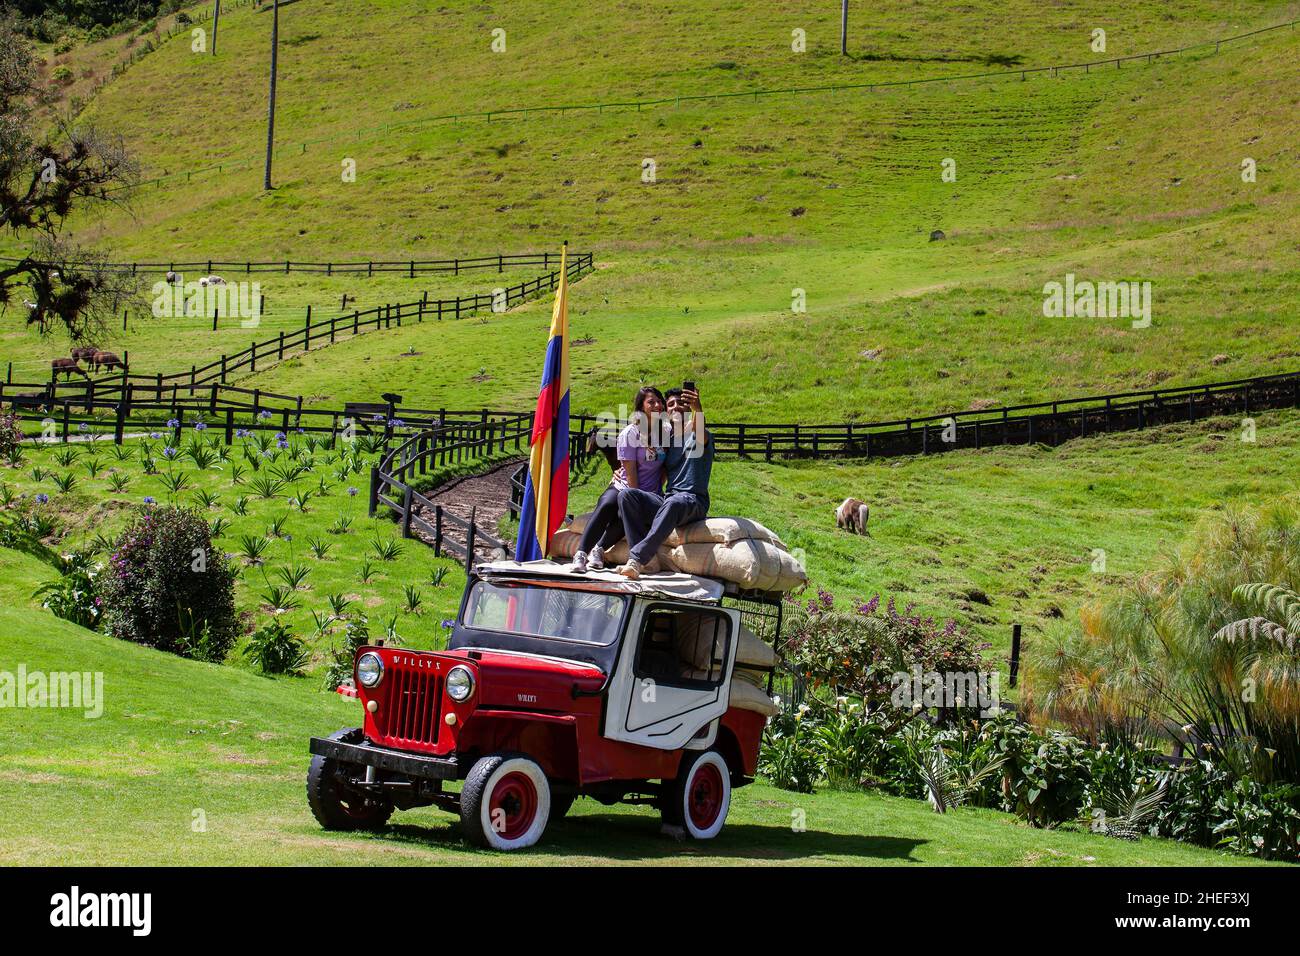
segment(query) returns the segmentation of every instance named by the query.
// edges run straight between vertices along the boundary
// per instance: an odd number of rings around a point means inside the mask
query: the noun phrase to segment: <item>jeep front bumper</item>
[[[364,743],[356,744],[314,737],[310,741],[310,753],[343,763],[359,765],[425,779],[456,779],[460,777],[458,760],[454,757],[436,757],[393,750]]]

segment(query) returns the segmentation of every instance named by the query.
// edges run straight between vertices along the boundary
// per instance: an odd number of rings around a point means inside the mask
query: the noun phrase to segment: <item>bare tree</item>
[[[138,170],[119,138],[108,137],[91,127],[75,127],[70,120],[57,120],[46,134],[33,133],[32,110],[47,95],[38,80],[36,62],[30,46],[8,19],[0,19],[0,224],[29,247],[25,256],[0,262],[0,309],[6,310],[23,292],[27,323],[46,331],[61,323],[76,341],[93,336],[139,289],[135,277],[108,269],[103,255],[78,248],[60,234],[67,218],[75,209],[102,204],[123,205],[138,178]]]

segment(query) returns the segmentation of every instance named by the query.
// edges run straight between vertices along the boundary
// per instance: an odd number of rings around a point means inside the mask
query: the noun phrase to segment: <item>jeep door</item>
[[[608,738],[663,749],[681,749],[727,710],[739,623],[739,612],[714,606],[643,600],[633,610],[607,699],[604,735]]]

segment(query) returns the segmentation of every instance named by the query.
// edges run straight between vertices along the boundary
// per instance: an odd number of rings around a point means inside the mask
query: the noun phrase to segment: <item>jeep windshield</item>
[[[618,640],[628,597],[620,594],[479,580],[474,583],[466,600],[462,623],[466,628],[528,638],[537,638],[558,644],[610,647]],[[562,656],[591,659],[588,653],[575,653],[557,647],[548,651]]]

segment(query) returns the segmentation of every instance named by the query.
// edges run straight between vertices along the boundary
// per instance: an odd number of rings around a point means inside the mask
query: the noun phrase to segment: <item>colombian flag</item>
[[[567,301],[567,243],[562,252],[559,283],[553,308],[552,321],[530,444],[529,482],[525,488],[515,555],[517,561],[537,560],[545,557],[551,538],[567,514],[569,484],[569,365]]]

